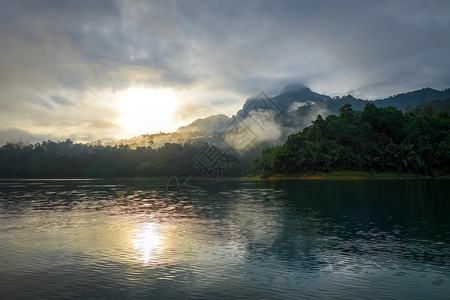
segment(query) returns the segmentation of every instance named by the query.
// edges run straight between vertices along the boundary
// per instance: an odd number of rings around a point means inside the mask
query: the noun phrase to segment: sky
[[[146,133],[169,132],[198,118],[221,113],[231,116],[251,97],[262,91],[270,95],[279,94],[287,84],[303,84],[316,92],[333,96],[351,95],[365,99],[375,99],[426,87],[442,90],[450,87],[450,0],[418,1],[414,0],[376,1],[319,1],[285,0],[269,1],[163,0],[159,1],[91,0],[13,0],[0,0],[0,143],[23,141],[32,143],[45,140],[64,140],[68,138],[78,142],[124,138]]]

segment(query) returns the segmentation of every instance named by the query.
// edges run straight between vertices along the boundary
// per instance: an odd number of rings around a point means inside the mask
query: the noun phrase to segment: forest
[[[182,144],[168,143],[156,150],[149,147],[139,147],[133,150],[128,145],[104,146],[99,143],[93,145],[74,143],[70,140],[55,142],[49,140],[33,145],[24,146],[12,144],[3,145],[0,149],[0,177],[7,178],[106,178],[119,177],[123,178],[140,177],[172,176],[181,172],[199,176],[209,176],[215,178],[221,176],[240,176],[249,170],[249,163],[245,164],[232,155],[223,153],[203,142],[199,141]],[[205,149],[211,157],[213,149],[215,152],[215,161],[206,158]],[[223,155],[221,161],[219,155]]]
[[[313,174],[319,172],[330,172],[344,170],[371,172],[408,173],[430,176],[448,175],[450,171],[450,99],[445,101],[435,101],[420,105],[410,111],[405,113],[393,107],[378,107],[371,103],[367,103],[362,111],[354,111],[349,103],[341,107],[339,116],[331,115],[324,119],[319,115],[312,125],[295,134],[289,136],[284,144],[264,149],[260,155],[252,161],[252,172],[265,177],[275,174]]]
[[[310,174],[343,170],[420,174],[428,176],[450,175],[450,99],[445,101],[432,101],[418,106],[406,113],[392,107],[378,107],[371,103],[367,103],[362,111],[355,111],[349,103],[341,107],[339,116],[331,115],[324,119],[319,115],[312,125],[295,134],[290,135],[284,144],[267,148],[258,153],[239,156],[234,153],[226,153],[198,139],[193,139],[183,144],[177,143],[167,143],[156,149],[149,147],[138,147],[132,150],[128,145],[104,146],[100,142],[88,144],[75,143],[69,139],[62,142],[46,141],[32,145],[6,144],[0,148],[0,178],[97,178],[171,176],[180,172],[188,173],[198,176],[209,176],[215,179],[220,176],[242,176],[251,173],[266,177],[276,173],[287,174]]]

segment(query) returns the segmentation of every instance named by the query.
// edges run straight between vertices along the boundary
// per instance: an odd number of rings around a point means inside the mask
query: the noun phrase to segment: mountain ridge
[[[450,88],[442,90],[438,90],[428,87],[404,93],[397,94],[384,98],[372,100],[356,98],[350,94],[340,97],[332,97],[327,95],[316,93],[306,86],[298,84],[286,86],[280,94],[270,97],[263,92],[254,97],[247,99],[241,109],[228,120],[230,122],[237,117],[241,119],[247,118],[250,112],[262,109],[270,109],[276,111],[281,114],[307,106],[316,105],[325,106],[333,113],[338,113],[340,107],[346,104],[351,104],[354,110],[362,110],[367,103],[373,103],[377,106],[382,107],[392,106],[404,111],[420,104],[426,102],[438,100],[443,101],[450,98]],[[180,127],[176,132],[182,132],[191,126],[201,130],[211,131],[208,127],[198,128],[202,121],[212,117],[219,115],[215,115],[205,118],[200,118],[185,126]],[[211,122],[205,122],[210,126]],[[294,104],[299,104],[296,108]]]

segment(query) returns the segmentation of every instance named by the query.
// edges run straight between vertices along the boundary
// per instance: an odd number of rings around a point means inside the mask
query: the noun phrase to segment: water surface
[[[174,187],[166,180],[109,180],[10,180],[0,182],[0,299],[140,299],[368,299],[450,299],[450,180],[327,181],[244,181],[192,182],[183,188]]]

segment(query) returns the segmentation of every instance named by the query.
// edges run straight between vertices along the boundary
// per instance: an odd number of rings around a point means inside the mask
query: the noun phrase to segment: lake
[[[312,180],[286,180],[260,181],[232,180],[212,182],[187,178],[166,180],[0,180],[0,299],[319,299],[450,299],[450,180],[356,180],[352,181]]]

